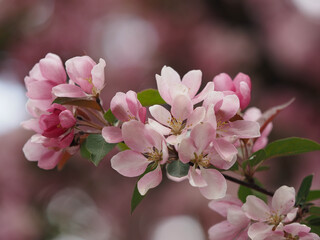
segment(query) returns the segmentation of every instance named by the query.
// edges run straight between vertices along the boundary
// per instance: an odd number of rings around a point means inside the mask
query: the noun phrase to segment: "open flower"
[[[149,126],[135,120],[124,123],[122,127],[122,134],[124,141],[130,149],[119,153],[112,157],[111,162],[111,167],[121,174],[128,177],[134,177],[139,176],[144,173],[150,163],[151,165],[151,171],[147,173],[138,181],[137,186],[141,195],[145,195],[148,190],[159,185],[162,180],[162,176],[161,165],[166,163],[168,159],[168,149],[164,137]]]
[[[260,199],[256,197],[251,195],[247,197],[246,202],[242,207],[247,216],[251,219],[258,222],[251,225],[248,232],[249,237],[254,240],[262,240],[267,238],[274,231],[280,226],[284,223],[290,222],[296,216],[297,208],[294,208],[295,200],[295,190],[293,187],[281,186],[275,193],[272,199],[272,203],[270,208],[265,202]]]
[[[175,70],[170,67],[164,66],[161,71],[161,75],[156,75],[157,86],[160,94],[163,99],[170,105],[172,105],[174,100],[176,96],[180,95],[184,95],[189,97],[193,104],[199,103],[205,98],[208,93],[214,89],[214,86],[212,82],[209,82],[206,86],[202,91],[202,92],[196,95],[199,90],[201,84],[202,72],[199,70],[194,70],[190,71],[181,79],[179,75]]]
[[[214,200],[209,203],[209,207],[213,210],[217,212],[222,216],[228,219],[212,226],[209,230],[209,240],[232,240],[236,239],[241,240],[248,240],[248,228],[250,224],[250,220],[245,214],[241,208],[242,207],[242,203],[239,199],[229,195],[224,196],[226,197],[220,199]]]
[[[206,123],[204,124],[200,124],[193,128],[191,132],[190,137],[183,139],[179,147],[179,159],[184,163],[188,163],[192,165],[189,170],[188,177],[190,184],[195,187],[199,187],[201,193],[208,199],[217,199],[225,196],[227,186],[226,181],[222,174],[217,170],[210,168],[210,164],[216,165],[216,158],[219,155],[211,143],[214,141],[215,131],[210,124]],[[232,162],[229,167],[234,163],[237,150],[235,149],[229,149],[221,147],[221,153],[223,152],[227,158],[231,158],[230,162]],[[217,159],[220,162],[221,157]]]
[[[71,81],[67,84],[62,84],[57,86],[52,89],[53,94],[57,97],[84,97],[89,95],[96,96],[102,90],[105,85],[105,81],[104,70],[106,64],[104,60],[100,58],[98,64],[93,61],[89,56],[81,56],[72,58],[66,61],[66,69]]]

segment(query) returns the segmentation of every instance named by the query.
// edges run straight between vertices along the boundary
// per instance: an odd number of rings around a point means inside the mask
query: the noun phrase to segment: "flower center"
[[[171,132],[173,135],[177,135],[181,134],[186,125],[187,124],[183,121],[178,120],[173,117],[172,117],[170,122],[169,123],[169,124],[171,128]]]
[[[285,216],[283,215],[279,215],[277,213],[270,215],[270,216],[268,220],[268,224],[273,225],[274,225],[274,229],[273,229],[274,231],[276,227],[281,223]]]
[[[196,155],[198,154],[194,152],[194,158],[192,159],[191,160],[192,163],[194,163],[196,168],[199,166],[205,167],[209,167],[210,163],[210,157],[209,159],[208,154],[205,154],[201,153],[200,155]]]
[[[148,159],[148,161],[154,162],[156,163],[161,161],[163,156],[161,149],[160,152],[157,148],[153,147],[150,151],[142,154]]]

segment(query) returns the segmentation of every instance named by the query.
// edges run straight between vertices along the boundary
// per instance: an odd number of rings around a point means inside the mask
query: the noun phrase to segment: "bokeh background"
[[[295,97],[296,101],[276,118],[270,140],[293,136],[306,137],[320,142],[320,0],[245,0],[241,1],[223,0],[76,0],[0,0],[0,184],[0,239],[7,240],[166,240],[200,240],[207,239],[207,229],[222,218],[207,208],[208,201],[186,182],[176,183],[166,180],[155,190],[150,191],[134,214],[130,215],[130,200],[136,179],[125,178],[111,169],[108,156],[97,167],[78,156],[73,157],[62,171],[45,171],[25,159],[21,149],[32,133],[19,127],[19,123],[29,117],[24,108],[26,101],[23,79],[34,65],[49,52],[56,53],[65,61],[72,57],[87,54],[97,61],[101,57],[107,61],[106,75],[107,85],[102,94],[106,108],[117,91],[140,90],[156,87],[154,75],[160,72],[163,65],[171,66],[182,75],[192,69],[201,69],[203,73],[203,85],[222,71],[234,76],[241,71],[251,76],[253,88],[251,106],[256,106],[264,110]],[[315,173],[313,188],[320,188],[320,170],[319,153],[311,153],[293,157],[271,160],[272,171],[261,174],[261,180],[271,191],[284,184],[297,187],[305,175]],[[234,193],[237,186],[230,184],[229,192]]]

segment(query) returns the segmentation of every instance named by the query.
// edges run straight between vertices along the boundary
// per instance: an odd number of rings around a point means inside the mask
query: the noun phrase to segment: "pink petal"
[[[191,114],[193,110],[193,105],[191,100],[188,96],[184,95],[178,95],[180,96],[176,96],[173,100],[171,111],[172,114],[175,119],[182,121],[188,118]]]
[[[69,84],[61,84],[52,88],[52,93],[57,97],[63,97],[78,98],[85,97],[87,96],[85,92],[79,87],[75,85]]]
[[[301,235],[298,233],[309,233],[311,229],[311,228],[303,224],[296,223],[293,223],[289,224],[285,226],[284,226],[283,230],[291,234],[293,235],[291,236],[297,236]],[[309,239],[311,240],[311,238]]]
[[[126,122],[122,125],[122,135],[125,142],[128,146],[131,149],[142,153],[149,152],[152,148],[154,143],[150,141],[154,141],[150,135],[150,131],[146,130],[145,125],[139,121],[133,120],[132,121]],[[158,133],[154,131],[157,135]]]
[[[211,227],[208,232],[209,234],[209,239],[212,240],[230,240],[239,239],[237,238],[236,238],[241,229],[237,228],[238,227],[232,224],[227,221],[223,221]]]
[[[71,80],[78,84],[85,92],[91,94],[92,92],[93,84],[88,81],[92,79],[91,72],[93,68],[96,64],[90,57],[86,56],[82,56],[80,57],[75,57],[68,60],[65,62],[67,72]]]
[[[234,206],[230,206],[229,210],[228,208],[227,219],[230,223],[240,227],[246,227],[250,223],[250,219],[247,217],[243,211],[240,206],[236,206],[232,205]]]
[[[51,82],[47,81],[37,81],[33,82],[28,85],[28,89],[27,96],[32,99],[52,99],[52,96],[51,91],[54,85]]]
[[[179,84],[181,83],[181,79],[179,75],[175,70],[170,67],[164,66],[161,71],[161,75],[165,80],[166,81],[170,84]]]
[[[64,128],[70,128],[74,126],[76,122],[76,120],[73,115],[71,111],[69,110],[65,110],[63,111],[59,114],[59,118],[61,126]]]
[[[112,99],[110,103],[110,108],[112,112],[116,118],[123,122],[129,121],[130,120],[130,116],[133,117],[130,112],[126,99],[126,94],[122,92],[117,92],[115,96]]]
[[[218,152],[222,159],[228,162],[231,162],[238,153],[238,151],[233,144],[225,140],[220,138],[213,141],[213,145],[216,151]]]
[[[191,114],[188,118],[186,124],[186,128],[189,129],[190,129],[194,127],[198,124],[204,120],[206,112],[204,107],[197,107]]]
[[[238,121],[231,122],[228,124],[224,125],[220,128],[221,132],[218,132],[222,135],[227,136],[235,136],[239,138],[255,138],[260,136],[260,127],[258,123],[256,122],[249,121],[243,120],[236,120]]]
[[[211,150],[210,151],[209,156],[210,162],[211,164],[220,169],[222,169],[227,170],[233,166],[237,159],[237,158],[236,154],[233,159],[229,162],[225,160],[217,153],[215,149]]]
[[[281,186],[280,188],[276,190],[272,199],[272,208],[280,214],[286,214],[294,207],[295,201],[295,189],[292,187],[285,186]]]
[[[240,105],[238,97],[236,95],[232,94],[233,95],[228,95],[223,98],[223,100],[222,104],[217,113],[217,118],[222,122],[229,120],[231,118],[238,112]]]
[[[36,142],[35,143],[31,137],[25,144],[22,150],[23,150],[25,157],[30,161],[36,161],[40,160],[41,156],[45,154],[48,150],[49,149],[45,147],[40,143]],[[38,134],[37,134],[33,136],[40,135]]]
[[[107,126],[102,129],[102,135],[105,141],[109,143],[118,143],[122,141],[123,141],[121,129],[118,127],[111,126]]]
[[[130,150],[127,150],[120,152],[111,158],[111,167],[114,169],[122,175],[128,177],[135,177],[141,175],[145,170],[150,162],[141,154],[137,152]]]
[[[187,74],[186,73],[182,79],[182,83],[189,88],[189,96],[191,99],[195,96],[199,89],[201,84],[202,74],[203,73],[199,70],[191,70],[193,71],[189,71]]]
[[[163,135],[169,135],[171,131],[171,129],[164,126],[160,124],[152,119],[148,119],[148,124],[158,132]]]
[[[211,201],[209,204],[209,207],[213,210],[221,215],[221,216],[226,217],[227,217],[227,213],[229,208],[232,206],[236,206],[240,207],[242,206],[242,202],[237,198],[231,195],[226,195],[224,198]]]
[[[208,186],[208,184],[205,180],[201,174],[201,171],[199,169],[195,169],[195,168],[190,166],[188,174],[188,177],[190,185],[194,187],[204,187]]]
[[[237,74],[233,81],[236,88],[239,87],[240,83],[242,82],[246,83],[249,87],[251,90],[251,80],[249,76],[245,74],[240,72],[240,73]]]
[[[246,199],[246,203],[242,206],[242,208],[245,212],[248,217],[254,220],[259,221],[265,221],[269,218],[270,214],[270,209],[266,204],[265,202],[264,202],[260,199],[252,195],[248,195]]]
[[[28,130],[32,130],[38,133],[42,133],[43,130],[39,127],[39,123],[38,119],[28,119],[30,120],[23,121],[21,124],[22,127]]]
[[[229,75],[225,73],[218,74],[220,75],[215,76],[213,80],[216,92],[217,91],[225,91],[227,90],[235,92],[235,88],[232,80]]]
[[[273,229],[273,225],[267,225],[266,223],[258,222],[251,225],[248,230],[248,235],[251,239],[256,240],[262,240],[273,234],[272,227]]]
[[[156,78],[157,86],[160,96],[162,97],[164,101],[170,105],[172,100],[171,97],[169,89],[169,85],[168,84],[163,78],[163,77],[156,74]]]
[[[99,60],[99,63],[94,66],[91,71],[92,78],[92,82],[95,87],[98,91],[99,92],[102,90],[105,84],[105,76],[104,69],[106,65],[106,63],[101,57]]]
[[[191,161],[190,160],[194,158],[194,153],[197,153],[197,150],[193,143],[193,141],[191,138],[187,138],[183,140],[182,140],[180,144],[178,152],[179,156],[179,158],[183,163],[187,163]]]
[[[143,123],[145,123],[146,119],[146,115],[147,109],[145,107],[141,107],[139,110],[138,116],[139,114],[139,120]]]
[[[55,168],[57,164],[58,164],[61,159],[63,152],[61,151],[56,151],[50,150],[52,151],[49,151],[41,157],[41,158],[38,162],[38,166],[43,169],[45,169],[47,170]]]
[[[214,169],[201,169],[201,173],[206,182],[207,182],[208,186],[199,188],[202,195],[208,199],[216,199],[224,197],[226,193],[227,188],[227,184],[225,179],[222,174],[218,171]]]
[[[217,105],[219,108],[221,107],[224,96],[223,92],[214,91],[210,91],[204,100],[203,105],[206,109],[207,107],[208,109],[209,105],[214,105],[216,109]]]
[[[240,107],[241,109],[245,109],[249,104],[251,99],[251,90],[247,84],[243,82],[240,83],[240,87],[239,89],[236,93],[239,98],[240,102]]]
[[[161,183],[162,179],[162,173],[160,165],[158,165],[158,167],[154,170],[146,174],[138,181],[137,186],[138,190],[141,195],[145,195],[149,189],[153,188],[157,186]]]
[[[169,111],[162,106],[160,105],[156,105],[149,107],[149,109],[150,113],[155,120],[166,126],[170,126],[171,119],[171,115]]]
[[[149,143],[150,144],[155,147],[159,150],[161,150],[163,146],[163,143],[166,147],[165,138],[163,136],[153,129],[150,125],[146,124],[145,127],[145,137]]]
[[[195,104],[196,104],[202,101],[206,98],[208,94],[214,90],[214,86],[213,82],[208,82],[204,89],[197,95],[192,99],[192,103]]]
[[[192,138],[197,149],[197,153],[201,153],[203,150],[207,148],[207,147],[215,137],[215,131],[212,126],[208,123],[202,123],[204,124],[200,124],[194,127],[191,132],[191,138]]]
[[[48,54],[47,54],[45,58],[41,59],[39,62],[39,66],[42,76],[47,79],[57,84],[61,84],[66,83],[66,73],[61,60],[57,55],[50,53]]]
[[[133,116],[138,116],[139,109],[141,106],[141,105],[137,98],[137,94],[133,91],[132,92],[131,90],[126,93],[126,102],[129,109],[129,110]]]
[[[257,121],[261,116],[262,115],[261,110],[255,107],[251,107],[247,109],[244,114],[243,118],[244,120],[253,121]]]

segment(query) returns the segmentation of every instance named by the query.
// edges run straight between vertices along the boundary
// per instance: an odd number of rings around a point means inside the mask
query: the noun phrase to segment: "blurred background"
[[[102,94],[106,108],[117,91],[140,90],[156,87],[155,74],[160,72],[163,65],[171,66],[183,76],[188,70],[201,69],[203,73],[203,85],[222,71],[234,76],[239,72],[244,72],[251,77],[253,87],[251,104],[265,110],[295,97],[296,101],[274,120],[274,127],[269,140],[293,136],[305,137],[320,142],[320,0],[246,0],[242,1],[222,0],[90,0],[0,0],[0,215],[0,239],[7,240],[160,240],[206,240],[208,227],[223,219],[208,208],[208,201],[187,182],[176,183],[166,180],[155,190],[151,190],[134,214],[130,216],[130,200],[136,179],[126,178],[111,170],[108,156],[96,167],[86,160],[76,156],[71,159],[62,171],[45,171],[25,159],[21,150],[24,144],[33,133],[22,129],[19,124],[30,117],[25,110],[26,97],[23,79],[35,64],[49,52],[58,54],[64,62],[71,57],[87,54],[97,61],[101,57],[107,61],[106,73],[107,85]],[[271,191],[283,185],[298,187],[304,176],[314,173],[313,188],[320,188],[320,170],[319,153],[311,153],[293,157],[272,160],[267,164],[275,166],[271,172],[261,174],[261,180]],[[230,184],[229,192],[234,194],[237,186]]]

